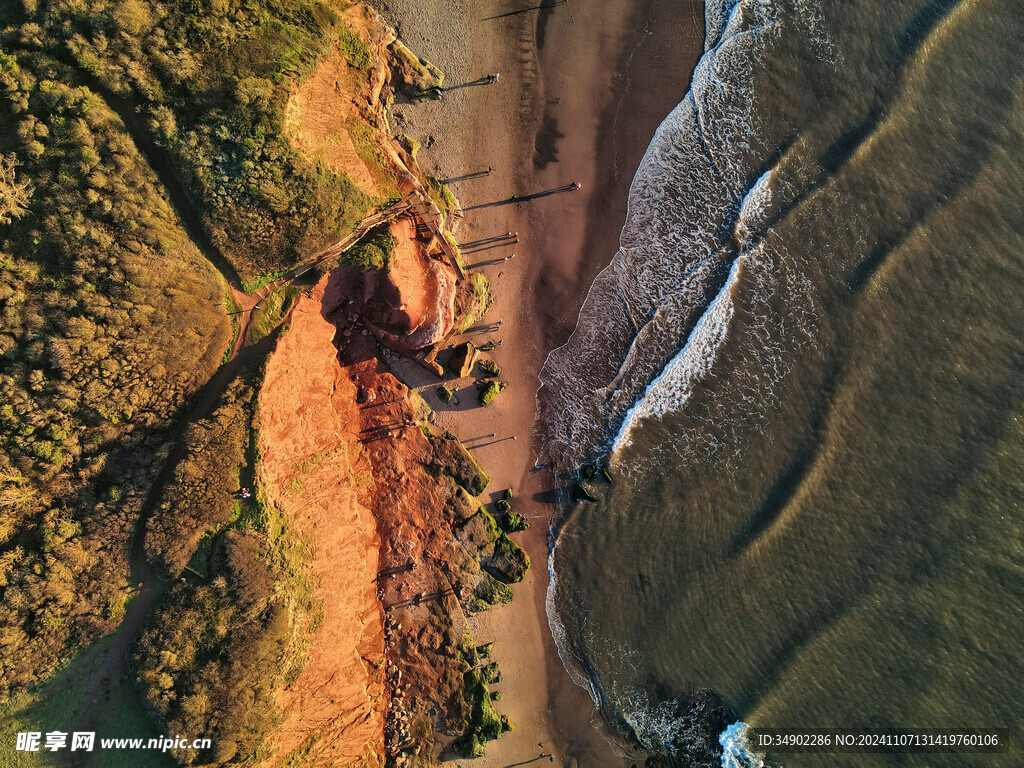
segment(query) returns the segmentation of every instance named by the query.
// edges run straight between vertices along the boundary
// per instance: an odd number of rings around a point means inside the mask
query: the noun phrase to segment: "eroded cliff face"
[[[390,761],[397,765],[445,756],[481,754],[483,742],[498,737],[512,726],[493,709],[487,684],[499,676],[496,667],[473,643],[467,616],[512,598],[507,583],[521,579],[529,558],[500,529],[480,498],[488,488],[490,478],[455,436],[438,432],[431,424],[432,413],[422,399],[387,370],[374,335],[366,333],[358,302],[349,292],[328,290],[339,299],[335,309],[324,308],[339,330],[336,340],[342,365],[356,387],[363,448],[371,466],[376,491],[372,502],[381,541],[377,597],[384,607],[387,684],[391,695],[384,743]],[[329,284],[349,284],[343,269],[331,274]]]
[[[454,436],[438,434],[430,425],[430,411],[421,398],[394,377],[379,358],[377,341],[355,311],[364,287],[359,270],[349,267],[334,270],[298,301],[267,365],[260,398],[260,479],[267,499],[309,545],[309,568],[323,604],[323,622],[309,637],[309,664],[297,679],[278,694],[286,720],[271,740],[276,766],[298,750],[304,765],[343,765],[361,758],[394,766],[436,758],[454,740],[460,753],[478,752],[483,741],[500,736],[511,725],[492,708],[487,685],[497,671],[473,645],[467,615],[511,598],[504,559],[512,545],[479,500],[490,479]]]
[[[338,174],[346,177],[371,198],[384,199],[397,190],[406,194],[415,186],[415,182],[391,137],[386,112],[394,97],[395,55],[391,47],[397,43],[395,33],[374,10],[360,2],[341,12],[347,40],[319,62],[313,74],[294,88],[284,110],[284,132],[295,148],[312,162],[322,162]]]
[[[270,741],[275,757],[266,765],[277,765],[296,750],[302,750],[304,766],[340,765],[383,754],[385,700],[381,669],[384,650],[382,611],[374,586],[379,560],[379,540],[373,512],[373,486],[369,467],[358,442],[359,419],[355,387],[337,360],[334,327],[322,316],[326,278],[307,294],[299,297],[290,317],[290,325],[267,362],[264,383],[259,396],[260,480],[268,502],[277,506],[308,547],[308,567],[322,605],[322,623],[308,638],[308,664],[300,676],[277,695],[285,720]]]
[[[383,337],[392,348],[418,350],[437,343],[453,330],[455,320],[457,277],[451,267],[441,259],[430,257],[431,238],[419,235],[416,219],[404,215],[390,223],[390,231],[395,243],[387,270],[367,276],[360,315],[373,323],[374,332]]]
[[[472,642],[467,616],[512,598],[506,583],[520,579],[529,559],[502,531],[478,498],[490,480],[457,438],[433,431],[426,403],[391,374],[379,357],[378,343],[422,360],[431,347],[447,340],[460,319],[486,305],[485,281],[466,279],[445,222],[454,199],[448,192],[442,213],[412,155],[390,136],[386,110],[398,91],[410,99],[430,92],[444,77],[401,45],[376,13],[358,4],[344,13],[351,32],[367,46],[365,66],[349,46],[322,61],[313,75],[294,90],[285,112],[286,133],[300,151],[347,176],[375,199],[410,195],[413,202],[399,216],[370,230],[353,248],[376,248],[373,259],[349,255],[348,265],[335,268],[298,301],[270,359],[260,400],[261,479],[267,498],[308,541],[311,571],[324,606],[322,624],[309,638],[309,667],[278,696],[286,719],[271,741],[275,756],[266,765],[279,766],[292,754],[305,765],[345,765],[361,760],[393,766],[430,763],[452,744],[451,754],[479,755],[484,741],[496,738],[512,726],[493,709],[487,684],[497,676],[496,668]]]
[[[416,164],[412,141],[404,146],[392,136],[387,114],[396,97],[422,97],[443,80],[442,74],[404,47],[377,12],[359,3],[342,12],[348,40],[320,61],[311,75],[294,87],[284,110],[285,136],[312,163],[322,163],[364,192],[379,209],[385,201],[414,196],[420,200],[412,209],[368,232],[367,239],[386,230],[392,245],[386,257],[386,268],[363,275],[362,316],[372,322],[372,331],[393,347],[406,351],[422,350],[444,339],[454,326],[460,274],[456,274],[440,230],[455,225],[457,218],[448,215],[447,205],[458,205],[450,191],[439,195],[437,182],[430,182]],[[443,214],[432,194],[446,206]]]

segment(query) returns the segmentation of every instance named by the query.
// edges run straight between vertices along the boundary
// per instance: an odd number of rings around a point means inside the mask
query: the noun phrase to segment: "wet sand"
[[[702,2],[665,0],[568,2],[536,10],[537,3],[389,0],[378,5],[405,43],[445,71],[448,90],[441,101],[395,107],[394,129],[424,141],[419,158],[426,170],[446,180],[494,168],[491,173],[451,183],[466,212],[457,238],[467,244],[514,231],[519,241],[501,240],[464,248],[464,262],[483,271],[491,281],[496,301],[486,320],[502,324],[468,336],[479,345],[490,338],[503,342],[492,354],[510,387],[488,408],[477,408],[469,379],[462,382],[461,409],[439,404],[429,385],[420,388],[443,424],[468,441],[493,479],[489,494],[511,486],[516,494],[515,508],[529,519],[533,528],[518,537],[535,563],[510,605],[476,617],[475,640],[495,640],[494,655],[503,673],[499,709],[515,723],[516,730],[488,746],[486,757],[473,764],[505,767],[522,763],[599,766],[623,765],[590,722],[593,707],[589,696],[569,679],[557,655],[545,615],[547,532],[554,494],[547,473],[535,470],[530,441],[538,373],[549,350],[569,337],[590,282],[617,250],[631,178],[658,124],[684,96],[703,42]],[[511,196],[523,197],[563,187],[577,181],[581,188],[510,203]],[[459,87],[492,73],[501,73],[497,84]]]

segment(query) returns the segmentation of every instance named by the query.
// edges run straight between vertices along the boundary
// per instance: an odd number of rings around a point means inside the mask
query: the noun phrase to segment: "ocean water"
[[[706,46],[689,91],[655,134],[633,182],[620,247],[590,290],[573,337],[544,364],[534,439],[539,453],[556,463],[558,484],[568,488],[588,462],[605,464],[614,482],[589,481],[598,502],[566,503],[553,531],[548,612],[563,660],[626,748],[659,754],[680,765],[1024,766],[1023,745],[1002,754],[756,755],[744,742],[745,727],[1007,727],[1019,734],[1024,723],[1024,65],[1024,2],[1013,0],[708,0]]]

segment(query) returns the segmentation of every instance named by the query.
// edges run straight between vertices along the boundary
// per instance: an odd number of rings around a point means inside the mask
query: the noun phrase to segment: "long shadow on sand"
[[[541,198],[556,194],[574,191],[580,188],[574,182],[554,188],[524,195],[512,195],[511,197],[495,201],[465,207],[462,211],[468,211],[485,208],[496,207],[523,202],[529,202]]]
[[[569,0],[554,0],[551,2],[543,3],[539,5],[511,11],[505,13],[483,18],[482,21],[494,20],[530,12],[555,7],[567,3]],[[524,763],[519,763],[518,766]]]

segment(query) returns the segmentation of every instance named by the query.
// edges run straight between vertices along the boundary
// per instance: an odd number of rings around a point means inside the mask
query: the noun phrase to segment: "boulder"
[[[466,342],[453,348],[449,359],[448,366],[452,373],[461,378],[469,376],[471,372],[479,354],[476,347],[471,342]]]

